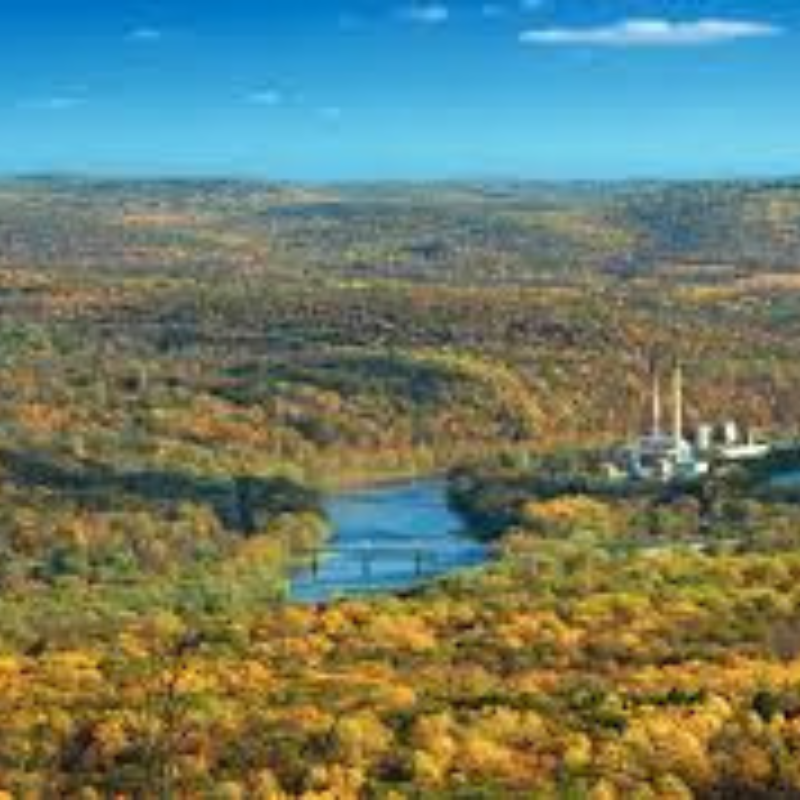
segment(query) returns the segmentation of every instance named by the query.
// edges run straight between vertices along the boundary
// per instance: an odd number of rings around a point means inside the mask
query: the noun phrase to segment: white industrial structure
[[[680,478],[691,478],[706,474],[710,468],[710,462],[701,458],[697,448],[687,440],[684,434],[684,391],[683,372],[680,366],[674,370],[672,390],[672,425],[670,431],[664,431],[661,380],[658,372],[654,370],[652,398],[652,426],[650,432],[641,438],[625,451],[626,469],[630,477],[640,480],[654,480],[669,481]]]
[[[670,431],[664,429],[661,379],[657,370],[654,370],[652,392],[652,426],[649,432],[623,451],[624,470],[629,478],[635,480],[670,482],[676,480],[697,478],[709,473],[713,464],[745,461],[759,459],[768,455],[771,449],[769,445],[757,442],[752,435],[745,437],[735,422],[726,422],[721,427],[705,424],[698,427],[693,441],[686,437],[684,405],[684,377],[682,367],[678,365],[672,375],[672,418]]]

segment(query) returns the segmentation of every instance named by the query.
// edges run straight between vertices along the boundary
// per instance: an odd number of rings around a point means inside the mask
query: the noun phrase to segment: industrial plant
[[[667,482],[696,479],[708,474],[714,465],[756,460],[766,457],[772,451],[769,444],[758,441],[752,431],[745,432],[736,421],[728,420],[721,423],[705,423],[698,425],[692,436],[687,435],[685,421],[684,371],[681,365],[676,365],[672,373],[671,390],[672,412],[670,425],[665,428],[662,379],[658,369],[653,370],[651,405],[651,426],[648,432],[622,450],[617,468],[621,476],[633,481],[652,481]]]

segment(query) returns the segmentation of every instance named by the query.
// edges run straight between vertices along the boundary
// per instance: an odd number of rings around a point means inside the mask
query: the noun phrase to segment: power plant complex
[[[668,482],[698,478],[708,474],[714,465],[720,463],[732,463],[759,459],[768,455],[771,449],[769,445],[756,441],[752,434],[744,435],[737,422],[729,421],[719,424],[700,424],[691,438],[686,435],[685,423],[684,376],[683,368],[679,364],[672,372],[672,407],[671,424],[665,428],[661,374],[654,368],[651,401],[651,429],[644,435],[622,450],[620,458],[623,476],[631,480]]]

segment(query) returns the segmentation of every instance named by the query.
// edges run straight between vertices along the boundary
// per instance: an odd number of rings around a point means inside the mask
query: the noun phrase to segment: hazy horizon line
[[[75,170],[60,170],[0,171],[0,183],[46,181],[114,183],[112,182],[151,183],[161,182],[182,183],[222,182],[315,187],[357,186],[377,186],[498,185],[509,184],[567,186],[644,184],[724,184],[776,182],[781,183],[800,182],[800,168],[796,171],[758,171],[724,174],[674,174],[668,175],[648,174],[595,177],[552,177],[529,175],[455,175],[394,177],[390,176],[329,178],[273,177],[255,172],[198,171],[194,172],[177,171]]]

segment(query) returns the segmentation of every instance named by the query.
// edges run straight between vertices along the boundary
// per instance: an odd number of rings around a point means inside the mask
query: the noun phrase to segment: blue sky
[[[232,174],[303,180],[480,177],[569,178],[717,176],[800,173],[800,7],[790,0],[397,0],[0,0],[0,173],[60,171],[118,174]]]

